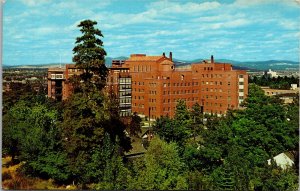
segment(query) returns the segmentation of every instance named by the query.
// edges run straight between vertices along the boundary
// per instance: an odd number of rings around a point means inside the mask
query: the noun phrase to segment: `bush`
[[[3,173],[2,174],[2,181],[9,180],[7,179],[12,179],[12,175],[11,175],[10,171],[8,171]]]

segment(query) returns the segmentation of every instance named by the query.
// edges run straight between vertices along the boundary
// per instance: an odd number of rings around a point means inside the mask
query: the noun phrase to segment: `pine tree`
[[[107,76],[108,70],[105,65],[105,61],[104,58],[107,52],[103,48],[103,43],[99,37],[104,37],[103,36],[100,30],[94,27],[97,23],[96,21],[84,20],[78,26],[83,35],[77,38],[75,43],[76,45],[73,50],[74,56],[72,61],[76,63],[76,67],[77,67],[83,70],[83,72],[80,77],[80,80],[83,80],[84,84],[89,88],[91,88],[91,83],[95,85],[98,89],[102,89],[105,85],[106,78]]]

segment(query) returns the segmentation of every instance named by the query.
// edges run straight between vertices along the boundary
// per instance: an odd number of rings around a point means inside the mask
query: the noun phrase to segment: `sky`
[[[97,21],[97,28],[101,30],[104,36],[102,40],[108,57],[130,56],[130,54],[143,53],[149,55],[160,55],[165,51],[167,56],[169,52],[173,52],[173,58],[184,60],[209,59],[210,55],[214,55],[215,59],[228,59],[240,61],[286,60],[299,61],[300,17],[300,0],[224,0],[218,1],[182,0],[57,0],[5,0],[3,7],[3,65],[43,64],[52,63],[72,63],[73,49],[75,45],[75,38],[81,35],[77,26],[82,20],[89,19]]]

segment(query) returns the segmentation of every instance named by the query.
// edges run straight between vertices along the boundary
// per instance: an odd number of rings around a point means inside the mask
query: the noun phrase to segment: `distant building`
[[[289,90],[276,89],[272,89],[268,87],[261,87],[262,89],[265,93],[265,95],[270,96],[277,96],[281,99],[282,99],[285,104],[288,104],[293,102],[294,98],[298,96],[299,92],[299,88],[297,88]]]
[[[291,84],[291,90],[295,90],[299,87],[298,86],[297,84]]]
[[[274,78],[272,77],[277,78],[278,77],[277,72],[273,71],[270,69],[268,70],[270,71],[266,71],[264,72],[264,76],[271,78]]]
[[[273,159],[277,165],[278,166],[284,170],[286,170],[288,168],[293,166],[294,165],[294,161],[288,156],[284,153],[281,153],[277,155],[278,156],[273,157]],[[268,161],[268,165],[271,165],[271,159],[266,160]]]
[[[59,68],[49,68],[48,71],[48,97],[51,98],[61,101],[67,99],[70,95],[72,91],[72,87],[69,81],[69,78],[74,75],[80,75],[82,71],[81,69],[77,69],[74,64],[68,64],[67,63],[66,68],[57,67]]]
[[[116,60],[112,61],[112,66],[109,70],[107,81],[106,91],[110,92],[110,95],[114,95],[119,101],[120,116],[128,116],[135,111],[142,116],[147,116],[153,119],[163,116],[174,116],[177,102],[179,99],[184,100],[190,109],[195,103],[199,103],[204,113],[218,114],[219,115],[225,114],[228,109],[237,109],[243,101],[248,95],[248,76],[245,70],[233,70],[231,64],[227,63],[215,63],[213,56],[208,60],[204,60],[201,62],[192,64],[183,68],[177,67],[172,59],[171,51],[168,58],[164,53],[158,56],[148,56],[144,54],[132,54],[129,59],[124,61]],[[67,79],[72,75],[78,75],[79,69],[76,70],[75,65],[67,65],[65,70],[60,68],[52,68],[48,70],[48,97],[60,100],[66,99],[72,91]]]

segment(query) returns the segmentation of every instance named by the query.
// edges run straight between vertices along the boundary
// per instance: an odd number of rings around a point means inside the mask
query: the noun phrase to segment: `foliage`
[[[64,167],[66,166],[66,161],[61,149],[59,130],[57,127],[57,118],[58,114],[55,110],[49,109],[44,105],[39,104],[31,105],[25,101],[21,101],[16,103],[4,117],[3,137],[5,150],[11,155],[13,159],[17,156],[19,160],[27,162],[22,167],[25,172],[32,175],[45,177],[46,178],[52,178],[58,181],[64,181],[68,179],[67,171]]]
[[[177,105],[174,119],[172,119],[167,116],[163,116],[157,120],[154,126],[154,129],[159,136],[164,140],[168,142],[176,142],[179,146],[183,146],[187,139],[191,134],[192,122],[190,114],[187,109],[185,102],[181,100],[180,100]]]
[[[129,134],[132,136],[137,136],[138,134],[142,132],[141,127],[141,125],[142,119],[138,116],[136,112],[133,112],[135,113],[131,116],[131,120],[129,126]]]
[[[104,87],[108,70],[107,69],[104,62],[104,58],[107,52],[103,48],[103,41],[99,38],[103,36],[100,30],[94,27],[94,25],[98,25],[96,21],[84,20],[77,26],[81,28],[82,36],[77,37],[73,51],[74,55],[73,60],[78,68],[82,68],[83,72],[80,77],[84,82],[80,85],[87,92],[91,86],[96,86],[97,89],[100,90]]]
[[[129,150],[131,147],[129,138],[125,136],[124,131],[126,127],[117,116],[113,116],[111,112],[111,105],[108,98],[100,92],[91,92],[87,93],[79,93],[73,94],[69,100],[67,100],[65,107],[63,121],[61,125],[62,131],[62,140],[64,140],[63,145],[68,157],[69,168],[71,169],[72,177],[76,182],[89,183],[96,177],[90,174],[90,169],[85,167],[95,164],[91,159],[93,157],[105,146],[104,141],[104,137],[105,133],[108,133],[113,143],[116,143],[117,139],[122,147],[120,148],[122,153]]]
[[[40,87],[38,92],[33,89],[32,84],[31,84],[28,82],[24,84],[20,83],[15,83],[11,82],[10,85],[11,91],[3,92],[3,115],[7,113],[11,107],[15,104],[20,100],[25,100],[31,103],[43,103],[47,102],[46,98],[45,97],[45,92],[43,87]],[[38,82],[40,83],[40,86],[42,86],[42,82]]]
[[[112,172],[108,170],[109,167],[114,168],[122,168],[120,161],[120,157],[131,148],[130,139],[124,134],[126,126],[120,120],[118,113],[118,108],[116,102],[108,97],[102,89],[104,88],[107,74],[107,69],[104,63],[104,57],[106,53],[102,47],[104,43],[97,37],[104,37],[99,29],[94,28],[97,22],[88,20],[84,20],[77,26],[81,28],[82,36],[77,38],[75,46],[73,50],[74,54],[73,60],[78,68],[82,69],[83,71],[79,78],[72,78],[75,91],[71,97],[66,101],[64,107],[63,120],[61,124],[62,133],[61,138],[63,141],[63,148],[67,155],[68,165],[71,175],[71,180],[74,180],[81,188],[85,189],[87,184],[100,182],[100,187],[105,189],[116,185],[106,179],[98,179],[101,177],[105,177],[112,173],[113,175],[117,170]],[[105,163],[113,157],[115,164]],[[113,151],[118,144],[118,155]],[[109,135],[109,139],[104,137]],[[111,144],[115,146],[108,146]]]
[[[183,173],[184,167],[178,154],[177,146],[174,142],[169,144],[155,137],[151,142],[142,164],[143,165],[139,164],[139,168],[140,168],[134,178],[132,178],[129,184],[129,189],[165,190],[168,189],[188,189],[187,181]]]
[[[293,119],[287,120],[288,108],[292,106],[286,106],[282,104],[275,98],[265,96],[260,88],[255,85],[250,85],[249,96],[245,102],[246,109],[242,111],[234,111],[228,114],[225,119],[221,119],[213,126],[209,127],[207,131],[203,132],[203,141],[200,147],[200,153],[202,165],[202,169],[206,169],[206,171],[214,177],[216,189],[225,189],[224,185],[230,184],[235,190],[248,190],[261,184],[264,180],[257,178],[265,175],[262,174],[255,174],[255,169],[263,169],[259,172],[266,170],[268,172],[270,171],[265,164],[267,160],[282,152],[294,150],[298,149],[298,128],[292,121],[298,119],[289,115]],[[269,176],[268,181],[274,181]],[[232,173],[229,177],[228,170]],[[296,182],[290,183],[286,184],[293,184]],[[221,180],[223,176],[224,181]]]
[[[277,89],[290,89],[291,86],[289,85],[294,84],[298,84],[298,88],[299,86],[299,78],[295,78],[294,76],[289,77],[285,76],[284,77],[278,76],[276,79],[275,77],[271,78],[266,76],[263,76],[259,77],[255,76],[249,78],[249,83],[255,83],[256,85],[263,86],[269,86],[270,88]]]

